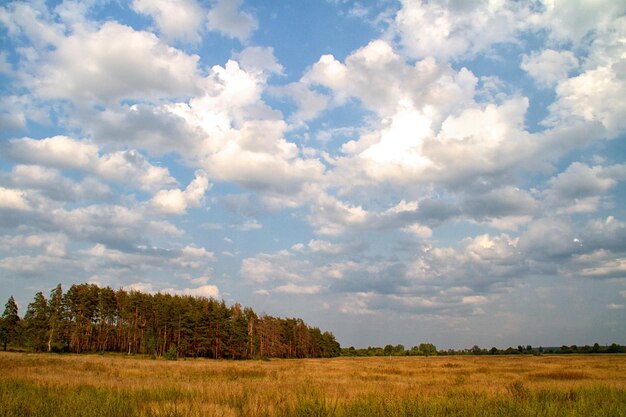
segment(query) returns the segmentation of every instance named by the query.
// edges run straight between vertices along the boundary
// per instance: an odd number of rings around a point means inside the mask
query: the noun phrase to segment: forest
[[[500,349],[493,347],[488,350],[475,345],[468,349],[439,349],[431,343],[422,343],[407,349],[401,344],[382,347],[354,348],[342,348],[333,334],[308,325],[300,318],[277,318],[266,314],[258,315],[250,308],[236,304],[229,306],[223,301],[201,297],[162,293],[150,294],[135,290],[113,289],[85,283],[72,285],[65,293],[60,283],[51,291],[48,298],[40,291],[35,295],[24,316],[20,318],[16,301],[10,296],[0,320],[0,343],[6,351],[8,346],[43,352],[64,352],[81,353],[112,352],[147,355],[169,359],[184,357],[202,357],[220,359],[305,358],[324,358],[342,356],[436,356],[462,355],[577,354],[626,353],[626,347],[615,343],[610,345],[543,347],[522,346]]]
[[[60,283],[51,291],[48,298],[40,291],[35,295],[22,319],[13,296],[7,301],[0,323],[0,341],[6,351],[7,346],[28,348],[36,351],[81,353],[86,352],[113,352],[148,355],[170,359],[181,357],[204,357],[220,359],[279,358],[314,358],[340,356],[341,349],[333,334],[307,325],[303,320],[295,318],[278,318],[263,314],[259,316],[252,309],[236,304],[229,306],[223,301],[201,297],[159,293],[150,294],[135,290],[113,289],[85,283],[72,285],[65,293]]]

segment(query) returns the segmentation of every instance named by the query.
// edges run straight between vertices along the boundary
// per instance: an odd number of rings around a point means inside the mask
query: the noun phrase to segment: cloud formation
[[[128,288],[224,298],[229,302],[246,302],[276,315],[299,316],[348,336],[349,344],[416,343],[429,336],[450,345],[535,343],[514,338],[516,325],[538,326],[536,343],[587,343],[625,332],[622,322],[626,268],[624,121],[626,88],[626,7],[611,0],[562,2],[440,1],[405,0],[398,4],[356,5],[325,1],[309,8],[288,1],[283,8],[241,1],[135,0],[129,4],[67,1],[57,4],[13,1],[0,6],[0,32],[5,46],[0,59],[0,293],[31,287],[47,291],[58,282],[87,281]],[[565,335],[557,318],[537,321],[534,314],[552,318],[543,308],[565,309],[575,298],[582,307],[570,320],[594,325],[575,325],[576,340],[537,340]],[[379,331],[357,334],[364,322],[377,324]]]

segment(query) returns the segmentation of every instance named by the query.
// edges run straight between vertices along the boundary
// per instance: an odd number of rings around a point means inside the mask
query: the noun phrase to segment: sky
[[[218,298],[275,316],[303,318],[308,324],[333,332],[342,346],[416,345],[430,341],[440,348],[579,345],[626,342],[626,1],[541,0],[353,1],[174,0],[34,1],[2,3],[0,17],[0,301],[14,294],[23,315],[37,290],[47,295],[55,286],[87,282],[110,287]]]

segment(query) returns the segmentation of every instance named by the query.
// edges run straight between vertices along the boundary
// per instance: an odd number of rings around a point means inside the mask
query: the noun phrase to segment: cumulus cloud
[[[202,132],[203,138],[189,156],[206,171],[210,177],[220,181],[236,182],[250,189],[271,195],[292,196],[302,192],[307,183],[320,181],[326,167],[318,160],[304,156],[297,145],[284,138],[288,125],[272,110],[264,104],[261,97],[267,80],[265,75],[253,69],[247,72],[235,61],[229,60],[224,67],[214,66],[205,81],[204,94],[190,100],[188,104],[180,103],[170,106],[170,111],[185,120],[188,125]]]
[[[62,257],[66,255],[68,239],[66,235],[57,233],[47,233],[45,234],[36,234],[10,235],[0,237],[0,247],[7,253],[15,252],[17,254],[23,254],[27,251],[23,251],[24,247],[28,250],[39,250],[42,255],[57,257]],[[16,248],[21,248],[17,252]]]
[[[204,196],[206,192],[210,187],[209,181],[204,171],[196,171],[194,180],[183,190],[178,189],[162,190],[156,193],[151,200],[151,205],[158,211],[165,214],[184,214],[188,208],[200,207],[204,201]]]
[[[309,216],[310,223],[317,229],[318,233],[325,235],[337,235],[341,234],[349,228],[359,228],[367,225],[371,216],[369,213],[360,206],[354,206],[346,204],[328,195],[321,195],[318,199],[316,204],[311,207],[311,212]]]
[[[186,42],[196,43],[200,41],[199,30],[203,20],[203,11],[199,4],[194,0],[173,1],[169,0],[134,0],[132,4],[132,8],[139,13],[145,14],[152,17],[159,31],[168,39],[185,41]]]
[[[125,270],[143,270],[147,269],[160,270],[169,270],[174,264],[179,271],[192,270],[203,270],[216,260],[214,253],[202,247],[188,246],[178,249],[165,249],[154,247],[138,246],[122,249],[111,248],[104,244],[98,243],[92,247],[79,252],[89,256],[92,270],[101,268],[105,270],[121,272]]]
[[[56,44],[63,35],[63,29],[62,25],[55,23],[47,9],[40,4],[36,3],[16,2],[12,2],[0,9],[0,22],[7,28],[9,35],[13,37],[24,36],[28,38],[36,47],[45,49],[47,46]]]
[[[294,271],[290,264],[292,262],[296,262],[288,251],[282,251],[274,254],[266,254],[262,253],[252,258],[247,258],[242,261],[240,271],[242,277],[256,283],[263,283],[280,281],[295,282],[299,282],[303,281],[303,277],[298,273]]]
[[[321,113],[329,107],[330,100],[327,96],[310,89],[304,82],[296,82],[283,86],[270,88],[270,92],[277,97],[282,97],[291,99],[297,105],[297,111],[291,117],[295,124],[297,125],[315,118]]]
[[[183,295],[188,295],[209,298],[217,299],[220,297],[220,293],[218,287],[214,285],[203,285],[203,286],[192,288],[186,288],[181,290],[173,291],[175,293]]]
[[[521,68],[527,72],[542,86],[551,87],[555,85],[560,81],[568,78],[568,74],[579,66],[579,62],[575,55],[570,51],[556,51],[549,48],[538,53],[534,53],[529,56],[525,55],[522,61]]]
[[[98,146],[88,141],[74,139],[66,136],[56,136],[37,140],[29,138],[13,139],[2,145],[6,157],[16,161],[63,169],[73,169],[93,174],[109,181],[131,184],[144,191],[153,191],[163,186],[176,183],[175,179],[171,177],[167,168],[152,165],[142,154],[134,150],[120,151],[101,155]]]
[[[604,66],[588,70],[577,76],[559,83],[556,90],[558,98],[550,107],[551,114],[546,123],[551,124],[562,123],[574,118],[578,118],[590,123],[600,123],[611,138],[626,130],[626,124],[622,116],[626,110],[626,105],[621,98],[626,92],[626,81],[621,73],[616,73],[613,67]]]
[[[245,42],[249,39],[252,34],[258,27],[258,21],[253,15],[240,9],[242,1],[238,0],[231,1],[227,0],[218,0],[208,13],[207,18],[208,18],[207,27],[210,30],[219,32],[226,36],[239,39],[240,41]]]
[[[302,78],[303,82],[322,85],[332,90],[338,103],[350,97],[358,98],[365,107],[384,117],[389,117],[396,113],[400,102],[412,104],[416,109],[424,111],[425,106],[435,113],[433,117],[437,120],[437,116],[445,115],[450,109],[460,107],[469,102],[473,96],[477,80],[469,70],[463,68],[456,72],[449,65],[436,62],[432,57],[426,57],[410,66],[394,49],[392,45],[383,40],[375,40],[353,52],[341,63],[333,55],[323,55]]]
[[[109,107],[102,111],[90,112],[84,112],[72,116],[68,123],[74,126],[79,126],[86,136],[93,138],[93,142],[104,146],[116,148],[131,147],[147,151],[150,155],[159,156],[175,151],[182,155],[192,154],[197,151],[203,140],[203,134],[201,130],[188,124],[183,118],[170,111],[169,105],[142,103]]]
[[[316,285],[306,286],[299,286],[291,283],[279,286],[273,289],[273,291],[278,293],[293,294],[316,294],[320,292],[321,287]]]
[[[410,56],[418,58],[433,56],[441,60],[445,60],[472,55],[485,50],[497,43],[514,42],[516,31],[524,25],[529,11],[516,3],[493,1],[450,2],[438,1],[405,0],[397,14],[392,29],[393,33],[399,37],[399,42],[405,52]]]
[[[544,9],[541,13],[534,15],[535,22],[538,27],[547,29],[551,38],[557,42],[565,42],[570,41],[576,44],[583,42],[586,35],[593,31],[603,31],[614,22],[617,17],[622,16],[625,9],[624,5],[610,0],[600,0],[593,2],[589,2],[582,0],[576,0],[572,1],[564,2],[543,1],[542,5]]]
[[[16,165],[13,168],[9,178],[11,184],[20,189],[26,189],[37,190],[46,196],[52,199],[62,201],[77,201],[93,199],[99,200],[110,197],[112,194],[110,187],[94,178],[88,177],[79,182],[71,180],[63,176],[59,170],[33,165]]]
[[[626,32],[626,18],[623,14],[626,10],[625,6],[614,4],[594,5],[585,3],[579,9],[571,8],[570,4],[559,6],[566,8],[571,16],[580,21],[571,27],[580,30],[578,35],[565,31],[575,38],[587,35],[586,41],[580,40],[588,53],[581,62],[581,68],[577,75],[559,82],[556,87],[557,99],[550,107],[550,115],[546,121],[547,125],[575,122],[577,119],[589,123],[599,124],[605,129],[604,136],[613,138],[626,130],[621,116],[624,112],[623,101],[619,99],[626,90],[626,81],[623,75],[625,45],[621,40]],[[591,16],[598,17],[597,21],[591,20]],[[600,8],[605,5],[606,9]]]
[[[567,169],[548,181],[548,188],[543,192],[546,203],[556,208],[560,212],[570,213],[583,212],[595,212],[603,196],[620,181],[626,180],[626,167],[622,164],[608,167],[596,166],[591,167],[580,162],[574,162]]]
[[[277,62],[274,52],[272,47],[264,47],[254,46],[252,47],[248,47],[239,53],[236,54],[234,58],[239,62],[243,70],[262,73],[283,75],[283,66]]]
[[[96,31],[80,30],[55,42],[55,48],[44,56],[32,81],[33,87],[41,96],[49,98],[67,99],[79,103],[90,102],[103,103],[112,103],[124,99],[140,99],[160,97],[177,97],[186,96],[196,91],[198,57],[188,55],[164,44],[152,33],[138,31],[113,21],[105,23]]]
[[[218,299],[220,295],[219,288],[215,285],[203,285],[198,287],[182,288],[183,289],[170,286],[166,286],[169,284],[155,285],[151,282],[145,282],[144,281],[127,284],[124,287],[129,290],[140,291],[144,293],[157,293],[157,292],[169,294],[184,295],[209,298]]]
[[[28,211],[31,209],[28,203],[25,198],[24,194],[19,190],[0,187],[0,207],[7,209],[22,211]]]

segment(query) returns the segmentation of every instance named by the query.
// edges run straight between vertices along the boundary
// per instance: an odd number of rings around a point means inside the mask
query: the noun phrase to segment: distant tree
[[[593,346],[591,352],[594,353],[599,353],[600,351],[600,346],[596,341]]]
[[[393,354],[395,356],[405,356],[406,354],[406,350],[404,346],[405,345],[399,344],[395,346],[394,346],[392,355]]]
[[[622,353],[624,352],[624,348],[621,346],[615,343],[612,343],[607,349],[607,353]]]
[[[18,333],[18,328],[20,320],[18,313],[18,307],[12,295],[10,297],[5,305],[5,309],[2,316],[2,329],[0,332],[0,337],[2,337],[2,341],[4,350],[6,352],[8,343],[15,341]]]
[[[571,347],[564,345],[561,346],[561,347],[557,349],[556,353],[561,354],[569,354],[573,353]]]
[[[437,355],[437,350],[435,345],[431,343],[420,343],[419,348],[420,354],[426,356],[430,356]]]
[[[491,355],[495,355],[499,353],[499,351],[496,347],[492,347],[489,351]]]
[[[419,356],[421,353],[419,347],[420,346],[414,346],[409,349],[408,354],[410,356]]]

